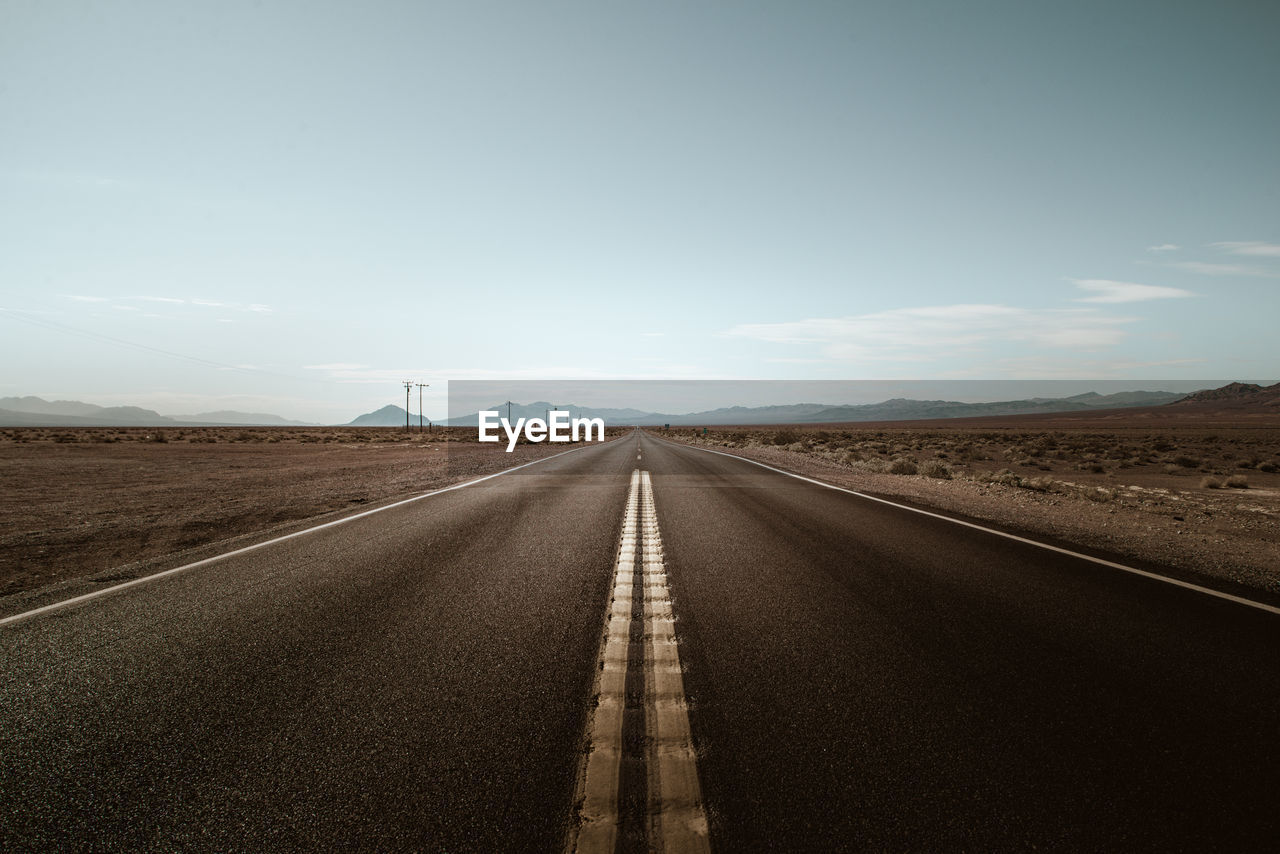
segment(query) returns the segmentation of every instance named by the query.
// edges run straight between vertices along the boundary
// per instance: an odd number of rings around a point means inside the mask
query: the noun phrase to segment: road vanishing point
[[[920,511],[639,432],[422,496],[0,620],[0,850],[195,851],[1028,851],[1274,851],[1280,834],[1280,613],[1273,605],[1161,577],[1165,573]]]

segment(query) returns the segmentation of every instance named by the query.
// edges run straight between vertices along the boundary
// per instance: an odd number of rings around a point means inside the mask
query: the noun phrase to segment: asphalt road
[[[721,850],[1273,850],[1280,832],[1280,616],[832,490],[738,461],[637,434],[81,603],[0,626],[0,850],[560,850],[570,821],[629,484],[637,467],[651,475],[712,849]]]

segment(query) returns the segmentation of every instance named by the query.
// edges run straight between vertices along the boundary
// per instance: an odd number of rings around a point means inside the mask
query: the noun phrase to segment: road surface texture
[[[90,599],[0,624],[0,850],[318,850],[562,851],[584,819],[584,769],[616,695],[625,756],[603,779],[619,781],[617,850],[661,847],[658,794],[654,708],[675,709],[692,739],[689,790],[701,800],[691,827],[716,851],[1273,850],[1280,833],[1280,615],[821,486],[740,460],[635,434]],[[617,692],[604,684],[618,655]],[[662,651],[672,626],[679,653]]]

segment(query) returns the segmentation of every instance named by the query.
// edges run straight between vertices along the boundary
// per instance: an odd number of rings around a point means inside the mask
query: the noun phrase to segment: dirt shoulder
[[[654,431],[657,436],[736,455],[844,487],[1044,537],[1050,540],[1166,568],[1179,577],[1219,581],[1248,590],[1280,593],[1280,431],[1269,430],[1228,433],[1061,432],[1029,433],[1013,431],[776,429],[714,429],[704,436],[682,431]]]
[[[466,440],[465,433],[410,434],[385,428],[308,430],[213,428],[181,430],[77,429],[0,430],[0,598],[25,598],[28,591],[126,580],[166,565],[178,565],[323,521],[565,451],[565,445],[521,444],[510,454]]]

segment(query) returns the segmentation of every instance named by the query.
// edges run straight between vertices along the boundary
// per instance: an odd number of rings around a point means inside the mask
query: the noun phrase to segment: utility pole
[[[406,414],[406,431],[410,430],[409,417],[409,405],[410,407],[409,398],[411,388],[414,384],[412,380],[403,381],[406,392],[406,404],[405,408]]]
[[[419,388],[420,396],[419,419],[419,432],[421,433],[423,429],[423,414],[422,393],[422,389],[429,386],[429,384],[417,383],[417,387]]]
[[[512,401],[508,400],[506,405],[508,410],[507,420],[508,424],[510,423],[511,411]]]

